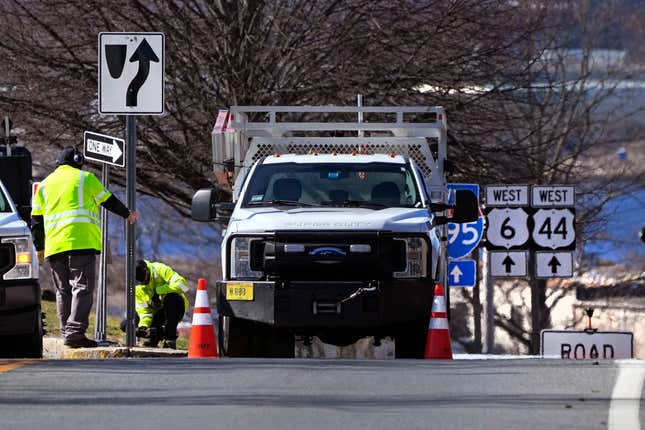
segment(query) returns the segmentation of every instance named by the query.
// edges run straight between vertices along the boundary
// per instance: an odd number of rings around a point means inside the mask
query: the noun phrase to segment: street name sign
[[[119,138],[92,132],[84,131],[84,154],[85,158],[102,163],[108,164],[121,167],[125,167],[125,141]]]
[[[495,208],[489,210],[487,217],[488,223],[486,235],[487,240],[492,246],[508,249],[516,249],[525,246],[530,237],[527,221],[528,221],[528,215],[523,208]]]
[[[527,253],[524,251],[511,251],[509,252],[490,252],[490,269],[492,277],[527,277]]]
[[[529,206],[529,189],[528,185],[491,185],[486,187],[486,207],[508,207]]]
[[[474,260],[451,260],[448,265],[448,285],[455,287],[474,287],[476,282],[476,264]]]
[[[536,252],[536,271],[535,273],[537,278],[568,277],[573,277],[573,256],[572,252]]]
[[[448,245],[449,257],[453,259],[458,259],[467,256],[477,247],[481,240],[484,228],[484,217],[480,214],[477,221],[459,224],[455,223],[448,223]],[[449,190],[468,190],[474,193],[477,199],[479,198],[479,184],[468,184],[452,183],[447,186]],[[453,205],[452,196],[448,203]]]
[[[545,357],[559,357],[563,359],[629,359],[633,358],[633,333],[629,332],[601,332],[593,330],[574,331],[556,330],[543,330],[541,333],[541,354]]]
[[[575,203],[575,186],[532,186],[532,207],[573,207]]]
[[[98,73],[99,113],[105,115],[160,115],[164,113],[164,77],[165,61],[164,57],[165,43],[165,35],[161,33],[136,33],[100,32],[99,37],[99,68]]]

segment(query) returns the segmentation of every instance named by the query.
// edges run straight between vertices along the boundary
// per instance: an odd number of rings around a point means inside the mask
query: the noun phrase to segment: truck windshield
[[[420,206],[420,197],[411,168],[408,164],[382,163],[356,163],[281,163],[260,165],[255,169],[242,202],[242,207],[275,206],[320,206],[343,207],[365,207],[375,209],[390,207],[411,207]]]

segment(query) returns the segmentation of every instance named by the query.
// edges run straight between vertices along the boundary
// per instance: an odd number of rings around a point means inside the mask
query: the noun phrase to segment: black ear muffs
[[[82,152],[78,151],[78,150],[75,146],[74,148],[73,157],[73,161],[76,166],[80,167],[84,164],[85,160],[85,158]]]

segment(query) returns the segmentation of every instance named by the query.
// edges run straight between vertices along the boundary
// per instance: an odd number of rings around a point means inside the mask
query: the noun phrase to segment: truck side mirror
[[[477,221],[479,214],[478,200],[474,193],[469,190],[456,190],[455,197],[455,203],[453,214],[449,222],[458,223],[464,223]]]
[[[217,197],[214,189],[200,189],[193,196],[191,204],[191,218],[196,221],[206,222],[211,221],[215,218],[216,213],[215,208]]]

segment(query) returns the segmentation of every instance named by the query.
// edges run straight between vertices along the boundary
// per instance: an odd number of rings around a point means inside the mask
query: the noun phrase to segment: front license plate
[[[237,300],[252,301],[254,298],[253,283],[227,283],[226,294],[226,300]]]

